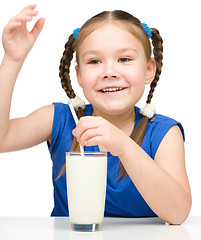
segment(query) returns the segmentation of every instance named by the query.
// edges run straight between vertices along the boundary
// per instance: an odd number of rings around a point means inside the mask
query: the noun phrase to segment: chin
[[[125,108],[115,107],[117,108],[113,107],[111,107],[106,109],[105,108],[105,113],[109,114],[110,115],[115,115],[113,116],[117,115],[115,116],[121,115],[126,113],[130,110],[132,109]],[[134,109],[134,108],[135,107],[131,108]]]
[[[116,116],[124,114],[128,112],[129,111],[133,111],[134,107],[134,105],[132,104],[123,104],[119,102],[119,103],[116,102],[112,104],[111,102],[109,103],[105,102],[101,102],[103,103],[99,105],[100,104],[93,104],[92,102],[93,109],[98,111],[97,112],[101,113],[101,112],[108,115],[112,115]]]

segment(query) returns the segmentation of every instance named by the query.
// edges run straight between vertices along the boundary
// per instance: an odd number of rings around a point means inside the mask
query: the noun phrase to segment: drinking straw
[[[69,102],[69,106],[72,114],[75,122],[77,126],[78,120],[78,119],[72,104],[70,103]],[[82,156],[84,156],[84,149],[80,144],[79,142],[80,149],[81,155]]]

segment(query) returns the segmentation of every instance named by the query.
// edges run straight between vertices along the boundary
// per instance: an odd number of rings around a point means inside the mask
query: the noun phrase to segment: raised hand
[[[27,55],[33,46],[37,38],[43,27],[45,20],[44,18],[40,18],[36,23],[33,28],[30,32],[27,30],[27,22],[31,22],[33,17],[37,16],[38,12],[38,11],[35,10],[36,5],[34,4],[26,7],[18,14],[10,20],[6,26],[5,26],[2,37],[2,40],[5,52],[5,57],[9,58],[11,60],[15,61],[19,61],[24,60]]]

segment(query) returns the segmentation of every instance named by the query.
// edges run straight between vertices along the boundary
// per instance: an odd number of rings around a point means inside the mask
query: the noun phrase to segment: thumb
[[[36,23],[33,28],[31,32],[31,33],[33,36],[35,40],[36,40],[41,31],[43,27],[45,22],[45,18],[40,18]]]

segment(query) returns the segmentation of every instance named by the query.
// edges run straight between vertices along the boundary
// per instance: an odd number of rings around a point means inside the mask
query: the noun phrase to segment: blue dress
[[[54,207],[51,216],[69,216],[68,209],[66,179],[66,174],[64,174],[59,178],[57,178],[65,163],[66,152],[70,151],[73,137],[72,131],[75,127],[75,123],[67,104],[58,103],[54,103],[55,110],[54,113],[54,118],[52,131],[51,144],[47,142],[52,161],[53,161],[53,172],[52,177],[54,189]],[[107,188],[106,193],[105,216],[138,217],[147,217],[156,216],[156,215],[147,204],[128,175],[124,181],[121,179],[117,180],[119,173],[118,169],[119,159],[117,156],[113,156],[108,151]],[[144,139],[141,147],[153,160],[157,150],[164,136],[173,125],[178,125],[180,128],[184,139],[184,131],[182,125],[178,122],[170,118],[158,114],[154,114],[155,122],[148,121],[148,123]],[[86,105],[85,112],[85,116],[91,116],[93,109],[92,105]],[[139,108],[135,107],[136,114],[135,127],[142,117],[139,111]],[[90,147],[85,147],[85,151],[99,151],[98,146],[92,146]]]

